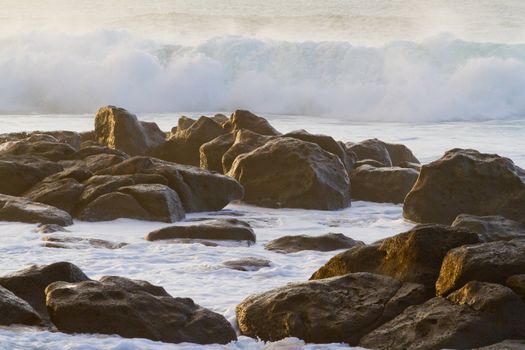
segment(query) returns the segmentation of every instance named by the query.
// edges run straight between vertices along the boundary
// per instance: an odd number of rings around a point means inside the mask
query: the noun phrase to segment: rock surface
[[[233,144],[235,138],[233,134],[225,134],[214,139],[202,145],[199,150],[200,156],[200,166],[201,168],[222,173],[223,173],[223,164],[222,162],[223,156]]]
[[[37,325],[42,321],[39,316],[27,302],[19,298],[10,291],[0,286],[0,325],[7,326],[14,324]]]
[[[226,131],[231,132],[243,129],[249,130],[255,133],[263,135],[271,135],[269,136],[279,135],[279,132],[270,125],[266,119],[259,117],[252,113],[248,111],[244,110],[235,110],[228,120],[223,126]]]
[[[456,218],[452,224],[452,226],[467,229],[477,233],[479,235],[481,242],[489,242],[503,240],[511,240],[517,238],[525,238],[525,226],[515,221],[507,219],[501,216],[478,216],[466,214],[461,214]]]
[[[305,235],[289,236],[285,236],[271,241],[265,245],[265,249],[285,253],[292,253],[305,250],[326,251],[331,251],[341,249],[347,249],[357,245],[363,245],[362,241],[356,241],[351,238],[339,233],[329,233],[321,236],[309,236]]]
[[[0,177],[3,181],[0,181],[0,193],[4,194],[17,196],[21,195],[47,176],[57,173],[64,169],[61,165],[39,157],[11,157],[0,157]]]
[[[84,186],[74,179],[70,178],[65,178],[52,182],[43,182],[39,183],[29,190],[28,192],[24,193],[24,196],[35,202],[38,202],[50,205],[70,213],[73,211],[82,192],[83,192]]]
[[[271,261],[265,259],[261,259],[253,257],[248,257],[244,258],[236,259],[226,261],[222,263],[225,267],[236,270],[241,271],[256,271],[262,268],[271,266]]]
[[[347,150],[354,153],[357,155],[358,160],[370,159],[375,160],[379,162],[386,167],[390,167],[393,165],[387,148],[384,142],[377,139],[368,139],[358,143],[350,144]]]
[[[68,226],[73,224],[73,220],[69,213],[54,207],[45,204],[29,201],[28,199],[10,196],[0,195],[0,221],[8,221],[29,223],[50,224],[54,224],[62,226]]]

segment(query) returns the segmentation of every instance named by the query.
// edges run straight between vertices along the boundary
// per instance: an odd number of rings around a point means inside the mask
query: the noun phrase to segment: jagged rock
[[[429,350],[452,349],[466,349],[493,344],[505,339],[520,338],[525,337],[525,305],[517,295],[508,288],[501,285],[472,281],[446,298],[437,297],[429,300],[423,304],[409,307],[397,317],[374,330],[363,338],[359,344],[362,347],[381,350]]]
[[[352,190],[352,199],[378,202],[403,203],[406,196],[410,191],[417,180],[419,173],[415,170],[406,168],[394,167],[374,167],[370,165],[363,165],[354,169],[350,174],[350,179]]]
[[[508,277],[505,283],[505,284],[512,289],[515,293],[519,295],[523,298],[525,299],[525,274],[517,274],[519,275],[515,275]]]
[[[459,227],[470,230],[478,234],[482,242],[487,242],[503,240],[511,240],[517,238],[525,238],[525,226],[515,221],[507,219],[501,216],[478,216],[466,214],[459,214],[451,225],[455,227]]]
[[[127,159],[128,157],[124,157],[120,155],[112,154],[106,154],[98,154],[89,156],[83,159],[82,166],[84,166],[91,172],[95,173],[101,170],[120,163]]]
[[[329,233],[321,236],[309,236],[305,235],[289,236],[285,236],[271,241],[265,245],[265,249],[285,253],[292,253],[305,250],[326,251],[331,251],[341,249],[347,249],[357,245],[363,245],[362,241],[356,241],[351,238],[339,233]]]
[[[229,260],[222,263],[225,267],[236,270],[243,271],[256,271],[262,268],[271,266],[271,262],[269,260],[256,258],[252,257],[242,258],[233,260]]]
[[[201,168],[222,173],[223,173],[223,166],[222,162],[223,156],[230,148],[233,145],[235,137],[233,134],[225,134],[214,139],[202,145],[199,150],[200,154],[200,166]]]
[[[433,294],[435,281],[438,277],[443,259],[450,249],[468,244],[479,243],[477,235],[473,232],[441,225],[426,224],[428,225],[419,225],[408,231],[383,240],[373,245],[367,246],[357,246],[335,256],[322,267],[312,275],[311,279],[319,279],[342,275],[353,272],[371,272],[393,277],[404,282],[411,282],[423,284],[429,293]]]
[[[436,289],[437,295],[446,295],[451,292],[462,287],[466,282],[474,280],[479,281],[499,283],[504,283],[507,278],[513,275],[525,272],[525,240],[516,239],[509,241],[501,241],[471,245],[461,246],[454,249],[450,250],[444,259],[439,276],[436,282]]]
[[[307,342],[320,343],[328,343],[343,342],[354,346],[361,337],[383,323],[395,317],[408,306],[421,303],[424,299],[422,285],[402,283],[389,277],[366,273],[356,273],[335,278],[290,285],[248,297],[236,307],[237,320],[241,334],[267,341],[274,341],[289,337],[297,337]]]
[[[159,142],[159,136],[160,129],[152,127],[150,124],[145,125],[138,121],[137,117],[124,109],[111,106],[107,106],[99,109],[95,117],[95,133],[96,141],[102,145],[122,151],[132,156],[137,155],[143,155],[154,151],[162,145]],[[162,142],[164,141],[162,136]]]
[[[56,282],[46,288],[47,307],[52,321],[61,332],[70,333],[86,333],[117,334],[126,338],[145,338],[157,341],[176,343],[186,342],[200,344],[227,343],[236,339],[235,333],[228,321],[221,315],[201,307],[188,298],[173,298],[163,288],[152,285],[147,282],[111,276],[101,278],[100,281],[88,281],[77,283]]]
[[[15,156],[38,156],[53,161],[68,159],[74,154],[76,150],[73,147],[66,143],[62,143],[52,136],[48,135],[33,135],[29,137],[18,141],[11,142],[8,144],[3,144],[0,150],[0,156],[4,156],[8,155]]]
[[[72,218],[67,212],[52,206],[40,203],[34,202],[24,198],[0,195],[0,221],[9,221],[29,223],[52,224],[56,224],[62,226],[68,226],[73,224]]]
[[[249,130],[255,133],[263,135],[279,135],[279,132],[270,125],[266,119],[259,117],[252,113],[248,111],[244,110],[236,110],[230,117],[229,121],[225,122],[223,126],[225,130],[231,132],[243,129]]]
[[[10,291],[0,286],[0,325],[7,326],[14,324],[37,325],[42,321],[39,316],[27,302],[19,298]]]
[[[121,218],[127,218],[141,220],[149,220],[150,214],[130,195],[117,192],[111,192],[98,197],[85,206],[76,216],[79,220],[91,222],[115,220]]]
[[[167,239],[193,239],[216,240],[234,240],[239,241],[243,240],[255,242],[256,238],[255,234],[249,224],[243,221],[235,219],[218,219],[201,224],[189,226],[172,226],[163,228],[149,233],[145,238],[147,241],[153,241]]]
[[[310,209],[333,210],[347,207],[350,203],[350,186],[347,172],[338,157],[331,153],[325,151],[316,144],[295,139],[282,137],[271,141],[249,153],[238,156],[234,162],[228,174],[238,180],[245,189],[244,200],[245,202],[268,207],[290,207]]]
[[[0,157],[0,180],[0,193],[10,195],[18,196],[28,190],[41,180],[48,176],[63,170],[62,166],[56,163],[37,157]]]
[[[50,284],[57,281],[76,282],[90,280],[77,266],[67,262],[58,262],[48,265],[33,265],[27,268],[2,277],[0,277],[0,285],[14,293],[18,297],[24,300],[34,308],[43,319],[48,319],[47,309],[46,311],[44,290]]]
[[[502,215],[508,218],[516,220],[523,219],[523,212],[525,212],[525,184],[523,180],[525,176],[525,171],[519,168],[509,159],[492,154],[484,154],[474,150],[454,149],[445,153],[443,157],[436,161],[422,166],[421,172],[417,182],[405,199],[404,208],[404,217],[417,222],[432,222],[446,224],[451,224],[459,214],[469,214],[482,216],[495,215]],[[504,210],[512,202],[511,208],[521,208],[513,214]]]
[[[176,128],[177,131],[179,131],[187,129],[193,125],[197,120],[185,116],[181,116],[178,120],[178,124]]]
[[[392,166],[392,162],[387,148],[384,142],[377,139],[369,139],[360,142],[348,145],[348,151],[355,153],[357,156],[358,160],[371,159],[380,162],[383,166],[388,167]]]
[[[222,161],[222,165],[224,174],[228,173],[234,161],[239,155],[243,154],[248,153],[265,144],[274,137],[262,135],[253,132],[249,130],[240,130],[235,133],[235,137],[234,142],[230,148],[223,154]]]
[[[521,350],[525,349],[525,340],[506,340],[504,341],[490,345],[474,349],[472,350]]]
[[[71,166],[73,167],[68,167],[64,169],[64,170],[49,176],[43,179],[42,181],[47,183],[54,182],[66,179],[73,179],[80,183],[90,178],[94,174],[90,170],[83,166]]]
[[[406,163],[419,164],[419,160],[417,159],[409,148],[402,144],[395,144],[383,142],[388,152],[393,166],[405,167]]]
[[[361,166],[366,165],[378,168],[380,168],[384,167],[383,163],[380,162],[376,160],[370,159],[364,159],[355,162],[354,165],[353,169],[356,169]]]
[[[28,192],[24,193],[24,197],[28,198],[33,201],[50,205],[70,213],[72,212],[84,188],[82,184],[78,183],[75,179],[68,178],[67,178],[53,182],[41,182],[33,187]]]

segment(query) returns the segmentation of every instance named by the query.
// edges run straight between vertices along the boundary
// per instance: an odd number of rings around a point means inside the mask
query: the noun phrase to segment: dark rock
[[[48,315],[46,310],[44,289],[50,284],[57,281],[76,282],[90,280],[77,266],[67,262],[58,262],[53,264],[40,266],[34,265],[27,268],[2,277],[0,277],[0,285],[14,293],[18,297],[24,300],[32,306],[39,314],[43,319],[47,319]]]
[[[214,139],[202,145],[199,150],[200,154],[200,166],[201,168],[222,173],[223,173],[223,164],[222,162],[223,156],[233,144],[235,138],[233,134],[225,134]]]
[[[27,302],[19,298],[10,291],[0,286],[0,325],[7,326],[14,324],[37,325],[42,321],[39,316]]]
[[[444,259],[439,276],[436,282],[436,289],[437,295],[446,295],[451,292],[460,288],[466,283],[473,280],[478,281],[498,283],[504,283],[508,277],[525,272],[525,240],[518,240],[502,241],[463,246],[450,250]]]
[[[38,156],[53,161],[68,159],[74,154],[76,150],[68,144],[60,142],[52,136],[44,135],[52,139],[47,140],[47,137],[44,141],[39,135],[34,135],[19,141],[15,141],[3,147],[0,151],[0,155],[22,156]]]
[[[81,166],[74,166],[72,167],[68,167],[64,169],[64,170],[49,176],[43,179],[42,182],[54,182],[66,179],[73,179],[81,183],[93,176],[93,173],[85,167]]]
[[[525,349],[525,340],[506,340],[504,341],[490,345],[474,349],[472,350],[521,350]]]
[[[271,266],[271,262],[269,260],[256,258],[252,257],[243,258],[232,260],[226,261],[222,263],[225,267],[236,270],[243,271],[256,271],[262,268]]]
[[[44,242],[44,246],[48,248],[78,249],[93,248],[107,249],[112,250],[119,249],[129,244],[122,242],[115,242],[99,239],[76,237],[59,235],[47,235],[42,237],[42,241]]]
[[[515,221],[507,219],[501,216],[478,216],[466,214],[461,214],[453,221],[452,226],[467,229],[478,234],[482,242],[489,242],[503,240],[511,240],[517,238],[525,238],[525,226]]]
[[[66,212],[62,210],[42,203],[32,202],[27,199],[23,198],[0,195],[0,221],[8,221],[29,223],[52,224],[56,224],[62,226],[68,226],[73,224],[71,216]]]
[[[139,204],[137,200],[130,195],[118,192],[112,192],[99,196],[88,204],[77,214],[77,218],[83,221],[95,222],[100,221],[109,221],[121,218],[127,218],[141,220],[149,220],[150,214]]]
[[[383,166],[388,167],[392,166],[392,162],[387,148],[384,142],[377,139],[368,139],[358,143],[352,144],[348,147],[348,151],[352,152],[356,154],[359,160],[370,159],[380,162]]]
[[[144,281],[131,280],[121,277],[104,277],[99,281],[88,281],[72,284],[60,282],[51,284],[46,290],[47,304],[51,319],[59,330],[66,333],[86,333],[117,334],[126,338],[145,338],[157,341],[174,343],[187,342],[200,344],[227,343],[236,339],[235,333],[228,321],[221,315],[201,307],[188,298],[173,298],[163,288],[152,285]]]
[[[222,161],[222,165],[224,174],[228,173],[234,161],[239,155],[243,154],[248,153],[265,144],[270,140],[274,138],[270,136],[261,135],[248,130],[240,130],[235,133],[235,137],[234,142],[230,148],[223,154]]]
[[[249,130],[255,133],[263,135],[279,135],[279,132],[270,125],[266,119],[259,117],[252,113],[248,111],[244,110],[237,110],[230,116],[230,120],[223,125],[224,129],[229,132],[244,129]]]
[[[268,142],[264,145],[249,153],[238,156],[234,162],[228,174],[238,180],[245,189],[244,200],[245,202],[268,207],[285,207],[328,210],[333,210],[347,207],[350,203],[350,186],[347,172],[338,157],[331,153],[325,151],[317,145],[312,143],[290,138],[279,138]]]
[[[433,294],[435,281],[438,277],[443,259],[450,249],[467,244],[473,244],[479,242],[476,234],[472,232],[440,225],[419,225],[408,231],[383,240],[371,246],[357,246],[335,256],[322,267],[312,275],[311,279],[319,279],[342,275],[352,272],[371,272],[393,277],[404,282],[411,282],[423,284],[427,288],[428,292]]]
[[[210,118],[213,120],[221,126],[229,121],[229,119],[226,115],[219,113]]]
[[[34,202],[38,202],[50,205],[70,213],[72,212],[84,188],[84,186],[73,179],[67,178],[53,182],[42,182],[36,185],[23,195]]]
[[[94,145],[92,146],[84,147],[78,151],[70,157],[73,159],[83,160],[90,156],[102,154],[106,154],[115,155],[119,156],[123,158],[128,158],[129,156],[125,153],[119,150],[99,145]]]
[[[404,284],[388,277],[366,273],[355,273],[336,278],[289,285],[247,298],[236,307],[237,320],[241,334],[267,341],[275,341],[288,337],[297,337],[307,342],[320,343],[328,343],[343,342],[354,346],[360,338],[378,326],[401,313],[406,307],[424,301],[422,286],[415,284]]]
[[[0,180],[0,193],[10,195],[18,196],[28,190],[41,180],[48,176],[63,170],[62,166],[56,163],[37,157],[0,157]]]
[[[364,160],[360,160],[354,163],[354,167],[352,168],[356,169],[361,166],[366,165],[378,168],[384,167],[383,163],[380,162],[376,160],[370,159],[362,159]]]
[[[408,163],[419,164],[419,160],[417,159],[409,148],[402,144],[394,144],[383,142],[388,152],[393,166],[405,167],[404,164]]]
[[[515,293],[519,295],[523,298],[525,299],[525,274],[517,274],[519,275],[515,275],[508,277],[505,283],[505,284],[512,289]]]
[[[415,170],[406,168],[394,167],[375,167],[368,165],[363,165],[354,169],[350,174],[350,179],[352,191],[352,200],[362,200],[376,202],[403,203],[406,196],[410,191],[417,180],[419,173]]]
[[[325,235],[317,236],[298,235],[296,236],[285,236],[271,241],[265,245],[265,249],[285,253],[292,253],[305,250],[326,251],[331,251],[341,249],[347,249],[357,245],[363,245],[362,241],[356,241],[351,238],[339,233],[330,233]]]
[[[407,196],[404,205],[404,217],[417,222],[432,222],[446,224],[451,224],[459,214],[469,214],[482,216],[495,215],[502,215],[514,220],[518,219],[506,214],[504,208],[514,199],[512,208],[521,208],[521,218],[525,209],[525,184],[522,179],[525,174],[523,170],[515,166],[511,160],[492,154],[484,154],[474,150],[453,149],[447,152],[441,159],[422,166],[419,178],[412,190]]]
[[[102,154],[91,155],[83,159],[82,165],[86,167],[90,171],[94,173],[106,168],[113,166],[122,162],[128,158],[119,155],[113,154],[106,154]]]
[[[237,240],[235,241],[245,240],[255,242],[256,238],[255,234],[248,223],[235,219],[218,219],[201,224],[189,226],[172,226],[163,228],[149,233],[145,238],[146,240],[151,241],[167,239],[193,239],[216,240]]]
[[[68,230],[63,227],[59,225],[53,224],[39,224],[38,226],[37,224],[37,229],[35,230],[37,233],[46,234],[58,232],[69,232]]]
[[[447,298],[436,297],[421,305],[411,306],[398,316],[374,330],[363,338],[359,344],[361,347],[383,350],[429,350],[452,349],[466,349],[493,344],[505,339],[520,338],[525,337],[525,305],[516,294],[508,288],[500,285],[473,281],[467,284],[461,289],[452,294]]]
[[[404,168],[414,169],[415,170],[419,172],[421,171],[422,165],[418,163],[405,162],[401,162],[403,163],[400,163],[399,167]]]

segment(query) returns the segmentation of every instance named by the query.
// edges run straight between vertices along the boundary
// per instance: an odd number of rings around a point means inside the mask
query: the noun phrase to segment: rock
[[[262,268],[271,266],[271,262],[269,260],[256,258],[252,257],[242,258],[233,260],[229,260],[222,263],[225,267],[236,270],[241,271],[256,271]]]
[[[90,170],[83,166],[75,166],[69,167],[64,169],[64,170],[49,176],[43,179],[42,182],[49,183],[58,181],[66,179],[71,179],[75,180],[80,183],[85,181],[90,178],[93,174]]]
[[[445,299],[440,297],[433,298],[421,305],[411,306],[398,316],[374,330],[363,338],[359,344],[361,347],[383,350],[417,350],[466,349],[493,344],[505,339],[520,338],[525,337],[525,305],[516,294],[508,288],[501,285],[472,281]]]
[[[29,223],[50,224],[56,224],[62,226],[68,226],[73,224],[73,221],[69,213],[54,207],[44,204],[30,201],[24,198],[15,197],[0,195],[0,221],[8,221]]]
[[[149,220],[150,214],[130,195],[117,192],[111,192],[98,197],[85,206],[76,216],[79,220],[91,222],[104,221],[110,221],[122,218],[126,218],[140,220]]]
[[[505,284],[512,289],[515,293],[519,295],[523,298],[525,299],[525,274],[517,274],[519,275],[515,275],[508,277],[505,283]]]
[[[229,119],[226,115],[219,113],[210,118],[213,120],[221,126],[229,121]]]
[[[383,142],[388,152],[393,166],[406,167],[402,165],[407,163],[418,164],[421,162],[417,159],[409,148],[402,144],[394,144]]]
[[[59,225],[53,224],[38,224],[36,230],[34,231],[38,233],[45,234],[59,232],[69,232],[68,230],[63,227]]]
[[[42,237],[43,245],[48,248],[78,249],[92,248],[101,249],[107,249],[112,250],[119,249],[129,244],[122,242],[114,242],[100,239],[86,238],[59,235],[47,235]]]
[[[37,325],[41,323],[41,319],[38,315],[28,303],[18,297],[10,291],[0,286],[0,325],[7,326],[14,324]]]
[[[305,235],[289,236],[285,236],[271,241],[265,245],[265,249],[285,253],[292,253],[305,250],[326,251],[331,251],[341,249],[347,249],[357,245],[362,245],[363,242],[354,240],[340,233],[330,233],[320,236],[309,236]]]
[[[399,166],[402,168],[408,168],[413,169],[419,172],[421,171],[422,165],[418,163],[404,162],[402,162]]]
[[[200,155],[199,150],[202,145],[216,138],[225,134],[225,132],[222,127],[210,118],[203,116],[189,127],[184,129],[178,128],[174,135],[165,143],[159,155],[159,158],[176,163],[196,166],[200,166]]]
[[[97,175],[92,177],[83,183],[84,189],[80,197],[79,202],[79,208],[83,208],[89,204],[89,203],[103,195],[113,192],[115,192],[121,187],[134,185],[135,183],[132,176],[121,176],[101,175]]]
[[[193,125],[197,120],[185,116],[181,116],[178,120],[177,131],[179,131],[187,129]]]
[[[259,117],[252,113],[248,111],[244,110],[237,110],[230,116],[230,120],[223,125],[224,129],[229,132],[245,129],[261,135],[268,135],[273,136],[281,134],[271,126],[265,118]]]
[[[77,266],[67,262],[58,262],[48,265],[33,265],[27,268],[2,277],[0,277],[0,285],[14,293],[18,297],[24,300],[34,308],[43,319],[47,319],[48,315],[46,310],[44,290],[50,284],[57,281],[76,282],[90,280]]]
[[[79,198],[84,188],[84,186],[80,184],[75,180],[70,178],[67,178],[53,182],[42,182],[36,185],[23,195],[34,202],[38,202],[50,205],[65,211],[71,213],[76,205]]]
[[[506,340],[504,341],[490,345],[474,349],[475,350],[523,350],[525,347],[525,340]]]
[[[466,283],[473,280],[486,282],[501,283],[503,284],[507,278],[513,275],[525,272],[525,240],[517,240],[501,241],[463,246],[450,250],[444,259],[439,276],[436,282],[436,291],[438,296],[446,295],[451,292],[460,288]]]
[[[95,133],[92,129],[92,131],[88,131],[79,133],[80,138],[81,142],[81,146],[82,148],[82,144],[86,142],[96,142],[95,139]]]
[[[223,154],[222,161],[223,173],[227,174],[236,158],[242,154],[248,153],[265,144],[270,140],[274,138],[270,136],[261,135],[248,130],[240,130],[235,133],[235,139],[233,145]]]
[[[451,224],[459,214],[469,214],[482,216],[495,215],[502,215],[517,220],[504,214],[504,209],[513,199],[517,198],[511,207],[525,209],[525,184],[522,179],[525,174],[523,170],[515,166],[510,159],[491,154],[484,154],[474,150],[454,149],[445,153],[443,157],[436,161],[423,165],[417,182],[405,199],[404,208],[404,217],[417,222],[432,222],[446,224]],[[521,200],[517,196],[522,195]]]
[[[366,165],[378,168],[380,168],[384,167],[383,163],[380,162],[376,160],[370,159],[362,159],[364,160],[360,160],[354,163],[354,167],[352,168],[356,169],[361,166]]]
[[[84,158],[82,165],[92,172],[95,173],[103,169],[113,166],[122,162],[128,158],[119,155],[111,154],[97,154]]]
[[[356,273],[334,278],[289,285],[248,297],[236,307],[237,320],[241,334],[267,341],[275,341],[288,337],[296,337],[310,343],[337,343],[342,342],[354,345],[368,332],[399,314],[408,306],[420,303],[424,300],[421,286],[414,284],[403,284],[389,277],[366,273]]]
[[[433,294],[435,282],[438,277],[443,260],[449,250],[467,244],[479,243],[478,237],[475,233],[457,228],[453,228],[441,225],[428,225],[418,225],[409,231],[385,239],[371,246],[357,246],[335,256],[322,267],[312,275],[311,279],[319,279],[342,275],[353,272],[371,272],[389,276],[404,282],[412,282],[424,285],[429,293]]]
[[[95,117],[95,133],[96,141],[102,145],[122,151],[132,156],[141,155],[152,152],[162,145],[159,142],[158,126],[156,129],[151,123],[143,124],[138,121],[137,117],[124,109],[111,106],[107,106],[99,109]]]
[[[0,177],[3,181],[0,181],[0,193],[10,195],[18,196],[20,195],[48,176],[63,170],[62,166],[56,163],[37,157],[0,157]]]
[[[235,241],[245,240],[255,242],[256,238],[255,234],[248,223],[235,219],[217,219],[202,224],[189,226],[172,226],[163,228],[149,233],[145,238],[147,241],[153,241],[167,239],[193,239],[216,240],[237,240]]]
[[[362,200],[376,202],[403,203],[406,196],[410,191],[416,182],[419,174],[416,170],[406,168],[394,167],[374,167],[370,165],[363,165],[354,169],[350,174],[350,179],[352,191],[352,200]]]
[[[369,139],[353,144],[349,145],[348,151],[355,153],[357,156],[358,160],[371,159],[380,162],[383,166],[388,167],[392,167],[392,162],[387,148],[384,142],[377,139]]]
[[[70,157],[73,159],[83,160],[90,156],[104,154],[115,155],[119,156],[123,158],[128,158],[129,156],[125,153],[119,150],[99,145],[91,145],[93,146],[84,147],[78,151]]]
[[[344,148],[330,136],[318,134],[311,134],[304,130],[297,130],[284,134],[283,137],[289,137],[298,139],[307,142],[311,142],[316,144],[326,151],[336,155],[341,161],[349,173],[353,167],[353,162],[350,158],[346,152],[346,148]]]
[[[517,238],[525,238],[525,226],[515,221],[507,219],[501,216],[478,216],[466,214],[459,214],[452,224],[452,226],[467,229],[478,234],[482,242],[489,242],[503,240],[511,240]]]
[[[201,307],[188,298],[173,298],[161,287],[154,286],[144,281],[131,280],[121,277],[104,277],[99,281],[88,281],[77,283],[68,283],[60,282],[52,284],[46,288],[47,306],[51,319],[59,330],[66,333],[84,333],[117,334],[126,338],[144,338],[162,342],[177,343],[185,342],[201,344],[211,344],[216,343],[225,344],[236,339],[235,333],[228,321],[221,315]]]
[[[74,154],[76,150],[68,144],[60,142],[52,136],[46,136],[52,139],[42,140],[39,135],[34,135],[19,141],[15,141],[5,146],[0,149],[0,156],[10,155],[13,156],[36,156],[47,159],[51,161],[56,161],[68,159]]]
[[[233,134],[225,134],[214,139],[202,145],[199,150],[200,154],[200,167],[208,170],[223,173],[223,164],[222,162],[223,156],[233,144],[235,138]]]
[[[245,189],[243,201],[257,205],[271,207],[283,207],[328,210],[333,210],[347,207],[350,203],[350,186],[347,172],[338,157],[331,153],[325,151],[315,144],[290,138],[278,138],[269,142],[249,153],[238,156],[234,162],[228,174],[238,180]]]

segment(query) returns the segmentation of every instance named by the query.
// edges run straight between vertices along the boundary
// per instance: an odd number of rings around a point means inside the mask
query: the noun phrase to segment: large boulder
[[[474,150],[454,149],[445,153],[443,157],[436,161],[422,166],[420,175],[412,190],[407,196],[404,203],[404,217],[417,222],[432,222],[446,224],[451,224],[459,214],[469,214],[482,216],[493,215],[502,215],[513,219],[517,219],[507,215],[505,209],[511,201],[516,200],[512,203],[511,208],[521,208],[521,219],[525,210],[525,185],[524,181],[525,171],[514,165],[511,160],[492,154],[484,154]]]
[[[222,161],[222,165],[224,174],[228,173],[234,161],[239,155],[243,154],[248,153],[263,145],[274,137],[258,134],[249,130],[239,130],[235,132],[235,137],[234,142],[230,148],[223,154]]]
[[[223,156],[230,148],[234,144],[235,136],[232,134],[225,134],[214,139],[202,145],[199,150],[200,154],[200,166],[201,168],[222,173],[223,173],[223,164],[222,162]]]
[[[132,156],[137,155],[142,155],[153,152],[164,143],[164,137],[162,131],[154,127],[149,123],[146,127],[140,123],[135,115],[122,108],[118,108],[113,106],[107,106],[99,109],[95,117],[95,135],[96,141],[102,145],[112,148],[120,150]]]
[[[249,153],[238,156],[234,162],[229,174],[240,182],[245,190],[244,198],[245,202],[268,207],[285,207],[328,210],[333,210],[347,207],[350,203],[350,187],[348,175],[342,163],[338,157],[315,144],[291,138],[278,138],[269,142]]]
[[[269,242],[265,245],[265,249],[285,253],[292,253],[305,250],[326,251],[331,251],[341,249],[348,249],[357,245],[363,245],[362,241],[356,241],[351,238],[339,233],[329,233],[324,235],[318,236],[297,235],[295,236],[284,236]]]
[[[467,229],[478,234],[482,242],[489,242],[503,240],[511,240],[517,238],[525,238],[525,225],[515,221],[499,216],[478,216],[466,214],[461,214],[453,221],[452,226]]]
[[[52,182],[45,181],[36,185],[23,195],[33,201],[50,205],[65,211],[71,213],[76,205],[79,198],[84,188],[84,186],[74,179],[70,178],[66,178]]]
[[[274,341],[289,337],[297,337],[307,342],[320,343],[328,343],[343,342],[354,346],[362,336],[401,313],[408,306],[424,302],[423,287],[416,284],[401,283],[389,277],[366,273],[356,273],[335,278],[290,285],[248,297],[236,307],[237,320],[241,334],[267,341]]]
[[[18,196],[28,190],[41,180],[48,176],[63,170],[61,165],[42,158],[32,156],[28,157],[5,156],[0,158],[0,180],[0,193],[10,195]]]
[[[358,160],[362,160],[369,159],[375,160],[381,163],[384,167],[389,167],[393,165],[387,148],[384,142],[377,139],[368,139],[358,143],[348,144],[347,150],[356,154]]]
[[[5,326],[15,324],[36,325],[40,323],[41,319],[31,306],[25,301],[19,298],[10,291],[0,286],[0,325]]]
[[[407,164],[420,164],[419,160],[417,159],[409,148],[402,144],[395,144],[383,142],[388,152],[393,166],[406,167]]]
[[[509,241],[501,241],[463,246],[450,250],[444,259],[439,276],[436,282],[436,289],[437,295],[445,295],[461,287],[466,283],[471,280],[499,283],[504,283],[508,277],[525,272],[525,240],[521,239],[516,239]]]
[[[199,150],[202,145],[226,133],[222,127],[209,117],[202,116],[190,126],[184,129],[178,127],[175,133],[163,146],[159,154],[159,158],[176,163],[196,166],[200,166],[200,154]]]
[[[110,276],[101,278],[100,281],[88,281],[77,283],[56,282],[46,288],[46,304],[52,321],[61,332],[70,333],[84,333],[117,334],[126,338],[145,338],[153,340],[174,343],[188,342],[200,344],[227,343],[236,339],[235,333],[228,321],[221,315],[197,305],[190,298],[175,298],[168,294],[163,288],[149,284],[148,282]]]
[[[255,234],[250,225],[243,221],[235,219],[217,219],[202,224],[187,226],[172,226],[163,228],[149,233],[145,238],[146,240],[151,241],[170,239],[192,239],[215,240],[233,240],[240,241],[244,240],[248,241],[255,242],[256,238]]]
[[[61,142],[54,137],[49,135],[34,134],[24,139],[17,141],[13,141],[2,145],[0,149],[0,156],[10,155],[13,156],[38,156],[52,161],[56,161],[68,159],[76,152],[76,149],[66,143]]]
[[[352,199],[378,202],[403,203],[406,196],[410,191],[417,180],[419,173],[414,169],[395,167],[382,167],[378,168],[370,165],[362,165],[353,170],[350,174],[350,179],[352,191]]]
[[[73,221],[69,213],[55,207],[37,202],[33,202],[27,199],[23,198],[8,196],[4,195],[0,195],[0,221],[8,221],[29,223],[50,224],[56,224],[62,226],[72,225]]]
[[[450,249],[468,244],[479,243],[477,235],[470,231],[439,225],[419,225],[408,231],[383,240],[373,245],[367,246],[357,246],[335,256],[312,275],[311,279],[319,279],[342,275],[352,272],[371,272],[393,277],[404,282],[411,282],[423,284],[429,293],[433,295],[435,282],[438,277],[444,257]]]
[[[39,313],[42,318],[46,319],[48,316],[45,303],[45,296],[44,292],[46,287],[50,284],[57,281],[74,282],[78,282],[90,280],[76,265],[66,262],[58,262],[48,265],[33,265],[25,269],[17,271],[6,276],[0,277],[0,285],[14,293],[18,297],[24,300],[28,303]]]
[[[227,131],[231,132],[243,129],[249,130],[255,133],[263,135],[279,135],[279,132],[270,125],[266,119],[259,117],[252,113],[248,111],[244,110],[235,110],[230,117],[230,120],[223,124],[223,128]]]
[[[362,347],[381,350],[430,350],[453,349],[466,349],[493,344],[506,339],[525,338],[525,305],[517,295],[508,288],[501,285],[472,281],[446,298],[438,297],[431,299],[423,304],[409,307],[397,317],[374,330],[364,337],[359,344]]]

